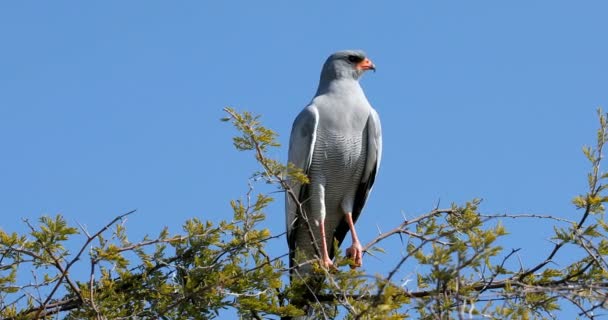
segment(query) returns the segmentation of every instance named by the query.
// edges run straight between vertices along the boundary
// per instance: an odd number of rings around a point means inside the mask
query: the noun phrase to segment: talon
[[[324,259],[321,259],[320,262],[321,267],[322,267],[325,269],[332,271],[337,269],[334,264],[332,260],[328,258]]]
[[[362,254],[363,254],[361,245],[359,244],[354,244],[346,250],[346,255],[347,257],[352,259],[353,261],[350,266],[352,270],[353,269],[357,268],[362,266]]]

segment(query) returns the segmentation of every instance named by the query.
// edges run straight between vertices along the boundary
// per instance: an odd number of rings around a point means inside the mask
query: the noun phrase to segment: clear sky
[[[241,197],[247,189],[247,179],[256,166],[251,155],[235,151],[231,144],[234,128],[219,121],[224,105],[261,114],[266,125],[277,131],[284,146],[271,155],[284,160],[292,120],[314,95],[323,60],[337,49],[363,48],[379,69],[361,79],[368,98],[381,116],[384,135],[383,163],[371,198],[357,226],[363,244],[372,239],[378,231],[395,227],[404,215],[412,217],[431,210],[440,199],[442,206],[483,197],[482,211],[490,213],[530,213],[549,214],[576,219],[571,197],[585,191],[588,165],[580,150],[583,145],[595,142],[596,107],[608,107],[608,2],[602,1],[477,1],[332,1],[204,2],[114,1],[92,2],[56,1],[0,1],[0,227],[8,231],[24,231],[21,219],[61,213],[72,223],[79,222],[94,231],[122,212],[138,209],[126,225],[133,240],[158,233],[164,225],[177,233],[185,220],[194,217],[213,220],[230,219],[229,199]],[[551,248],[552,227],[545,221],[506,222],[510,234],[503,243],[505,249],[524,247],[520,254],[522,261],[536,264]],[[266,212],[271,219],[265,223],[275,234],[285,231],[282,196]],[[364,257],[369,273],[381,272],[393,261],[390,256]],[[271,244],[276,255],[288,252],[284,238]],[[384,245],[394,258],[399,256],[398,240]]]

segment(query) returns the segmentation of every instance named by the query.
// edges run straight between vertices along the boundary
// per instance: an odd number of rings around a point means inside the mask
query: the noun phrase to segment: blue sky
[[[333,50],[363,48],[379,69],[361,80],[368,97],[381,116],[384,134],[383,163],[370,201],[358,224],[360,239],[365,243],[377,234],[376,224],[385,231],[399,223],[403,214],[410,217],[429,211],[440,201],[443,206],[482,197],[484,213],[528,213],[549,214],[576,219],[577,213],[569,202],[575,194],[585,192],[587,164],[580,150],[595,141],[596,108],[608,104],[608,44],[606,40],[608,3],[600,1],[546,1],[495,1],[305,2],[207,2],[109,1],[83,4],[68,2],[0,2],[0,195],[0,227],[8,231],[24,231],[21,219],[61,213],[72,223],[79,222],[93,231],[124,211],[139,209],[126,224],[133,240],[167,226],[176,233],[185,220],[194,217],[211,220],[230,219],[229,199],[241,197],[247,189],[247,179],[256,166],[250,154],[238,153],[231,146],[232,127],[219,121],[224,105],[263,115],[263,123],[277,131],[284,146],[271,155],[284,160],[292,120],[314,95],[322,62]],[[524,247],[519,256],[532,264],[551,249],[552,226],[544,221],[506,222],[510,234],[503,244],[506,249]],[[284,231],[283,205],[281,196],[269,209],[266,225],[276,234]],[[381,272],[393,260],[383,257],[365,259],[369,273]],[[271,246],[276,255],[287,251],[283,238]],[[386,243],[386,249],[398,256],[398,241]]]

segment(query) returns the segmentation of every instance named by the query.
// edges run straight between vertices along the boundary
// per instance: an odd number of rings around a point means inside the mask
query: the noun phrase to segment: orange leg
[[[322,240],[321,245],[322,254],[321,261],[322,266],[329,269],[330,268],[334,268],[333,263],[329,256],[328,251],[328,249],[326,241],[326,235],[325,230],[324,219],[321,219],[320,227],[321,239]]]
[[[352,217],[352,213],[349,212],[345,214],[346,220],[350,230],[352,238],[352,243],[351,247],[346,250],[346,255],[354,260],[354,264],[350,266],[353,269],[357,267],[362,267],[362,261],[363,249],[357,235]]]

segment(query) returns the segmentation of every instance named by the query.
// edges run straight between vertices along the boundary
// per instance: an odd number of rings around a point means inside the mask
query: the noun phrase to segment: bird
[[[381,160],[382,148],[381,123],[377,112],[370,104],[358,80],[367,71],[377,69],[363,50],[344,50],[331,54],[323,65],[317,90],[311,102],[298,114],[293,123],[289,142],[288,161],[308,176],[308,184],[293,178],[287,180],[291,192],[286,192],[286,231],[289,250],[290,272],[310,273],[312,261],[318,260],[321,266],[327,269],[334,269],[334,241],[340,246],[349,230],[351,234],[352,244],[345,252],[352,259],[351,268],[362,267],[363,249],[355,228],[355,224],[361,213],[374,183]]]

